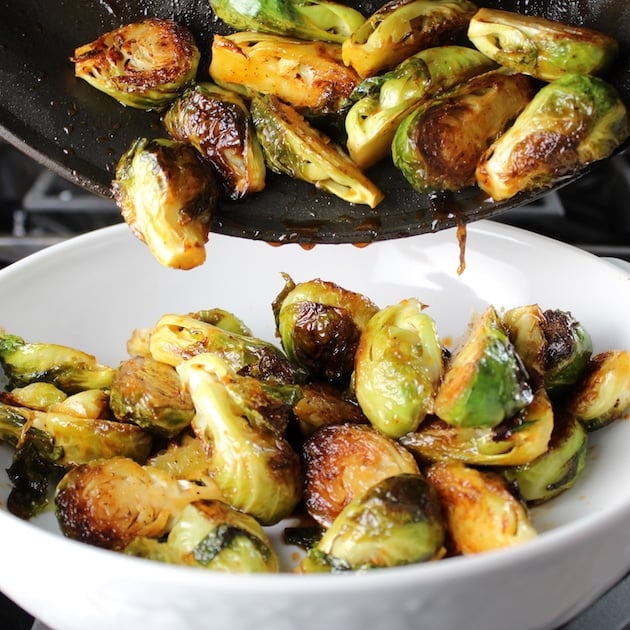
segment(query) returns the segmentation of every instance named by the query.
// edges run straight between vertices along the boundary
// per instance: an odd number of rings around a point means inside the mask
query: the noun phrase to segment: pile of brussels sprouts
[[[614,87],[601,78],[619,53],[617,41],[603,33],[535,17],[478,7],[469,0],[392,0],[370,14],[327,0],[271,0],[267,2],[210,0],[208,9],[233,33],[213,36],[209,68],[199,69],[200,54],[192,34],[180,24],[154,18],[122,26],[74,50],[75,74],[128,106],[162,111],[165,138],[136,138],[117,165],[112,191],[126,222],[163,265],[187,269],[203,264],[211,217],[219,199],[236,200],[264,191],[267,170],[306,181],[352,204],[379,205],[385,194],[371,181],[368,170],[389,159],[418,192],[458,191],[477,185],[493,200],[509,199],[520,191],[545,188],[589,163],[607,157],[630,136],[629,114]]]
[[[285,285],[271,304],[279,345],[257,338],[239,317],[218,307],[186,314],[164,314],[151,328],[135,330],[127,343],[128,355],[117,367],[108,367],[81,350],[46,342],[28,341],[4,331],[0,334],[0,360],[7,384],[0,396],[0,440],[13,447],[8,508],[23,519],[32,518],[52,503],[63,535],[96,546],[167,563],[232,572],[275,572],[287,570],[270,538],[268,526],[284,527],[285,543],[303,546],[303,557],[291,570],[297,573],[359,571],[417,563],[515,546],[537,536],[528,511],[572,487],[584,469],[589,435],[621,418],[630,406],[630,351],[612,350],[595,355],[589,331],[566,310],[542,310],[536,303],[500,312],[491,304],[475,317],[452,351],[446,347],[426,306],[414,297],[380,308],[366,296],[317,278],[297,284],[285,273]]]

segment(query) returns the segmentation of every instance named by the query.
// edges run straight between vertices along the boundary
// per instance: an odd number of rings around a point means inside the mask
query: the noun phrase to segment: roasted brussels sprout
[[[262,387],[260,381],[251,377],[239,377],[220,356],[205,353],[195,356],[177,366],[178,373],[189,390],[196,410],[191,426],[194,432],[201,440],[208,455],[213,479],[230,505],[253,516],[265,525],[276,523],[291,514],[300,500],[303,476],[299,457],[281,433],[265,415],[266,408],[274,405],[272,393]]]
[[[552,81],[568,73],[597,74],[603,72],[612,64],[618,53],[618,44],[614,38],[589,28],[565,24],[531,15],[519,14],[497,9],[482,8],[471,18],[468,29],[468,37],[478,50],[501,65],[517,72],[525,73],[545,81]]]
[[[622,417],[624,413],[630,409],[630,353],[626,350],[610,350],[598,354],[592,357],[586,366],[574,389],[569,395],[566,407],[569,412],[573,413],[589,432],[603,427]]]
[[[450,541],[453,546],[451,553],[455,553],[467,555],[519,545],[536,537],[537,533],[530,521],[527,507],[514,497],[508,489],[506,481],[499,472],[482,471],[458,462],[440,462],[432,465],[426,471],[427,479],[437,491],[444,513]]]
[[[187,144],[164,138],[153,139],[137,138],[118,161],[112,187],[114,198],[121,210],[122,216],[134,234],[147,245],[158,262],[164,266],[182,269],[188,269],[201,265],[206,259],[205,245],[207,241],[212,217],[219,195],[217,179],[210,165],[204,163],[193,147]]]
[[[214,35],[210,73],[213,81],[227,88],[241,92],[250,98],[258,94],[271,94],[289,104],[306,116],[324,117],[331,114],[338,114],[342,104],[359,82],[358,75],[344,64],[341,57],[341,49],[338,44],[322,42],[312,42],[256,32],[240,32],[227,36]]]
[[[452,425],[466,427],[493,427],[515,414],[533,401],[533,393],[524,367],[505,331],[494,307],[490,305],[474,323],[462,344],[447,366],[442,383],[439,388],[435,400],[434,411],[439,418]]]
[[[157,468],[167,473],[173,478],[190,481],[205,485],[213,485],[210,476],[208,457],[205,451],[203,442],[193,434],[191,430],[186,430],[168,441],[165,448],[152,455],[147,461],[145,465]]]
[[[500,136],[530,101],[534,94],[531,80],[524,75],[507,73],[500,69],[476,76],[443,95],[427,101],[407,115],[397,129],[392,142],[392,156],[394,163],[414,189],[423,192],[441,190],[458,191],[476,183],[476,168],[480,157],[495,139]]]
[[[164,542],[155,538],[137,537],[123,549],[125,554],[174,564],[234,573],[258,573],[262,572],[275,573],[279,571],[279,559],[268,537],[258,522],[252,517],[236,510],[221,501],[196,501],[185,506],[176,519]]]
[[[480,160],[476,170],[477,183],[493,200],[498,201],[510,198],[519,192],[543,189],[553,184],[558,178],[574,173],[588,164],[607,157],[630,136],[630,119],[626,108],[614,87],[598,77],[570,73],[542,87],[508,130],[489,147]]]
[[[383,70],[391,69],[406,58],[423,49],[452,41],[465,32],[469,21],[477,9],[476,5],[466,0],[390,0],[368,18],[352,35],[342,43],[343,62],[354,68],[361,77],[372,76]]]
[[[305,471],[304,499],[307,510],[314,520],[323,527],[329,527],[344,507],[354,498],[358,497],[379,481],[385,478],[403,473],[417,474],[419,469],[411,453],[396,442],[368,425],[347,423],[322,427],[305,440],[302,449]]]
[[[191,317],[194,317],[206,323],[216,326],[221,329],[241,335],[252,336],[252,331],[242,320],[232,313],[224,309],[216,308],[201,310],[190,314]]]
[[[351,157],[361,168],[368,168],[391,153],[391,142],[398,126],[405,116],[422,102],[469,79],[473,76],[492,69],[496,64],[474,49],[456,45],[433,47],[419,52],[403,61],[390,72],[364,79],[349,97],[352,104],[345,117],[346,146]]]
[[[378,307],[366,296],[346,289],[332,282],[316,279],[295,284],[289,276],[284,273],[285,285],[272,304],[278,337],[289,359],[306,369],[312,378],[322,378],[332,381],[348,379],[354,368],[354,357],[361,332],[371,317],[378,311]]]
[[[33,382],[21,387],[14,388],[10,391],[4,391],[0,392],[0,401],[6,405],[21,406],[36,410],[45,411],[57,404],[62,402],[68,397],[66,393],[51,383],[45,382]]]
[[[64,414],[80,418],[93,419],[115,419],[113,413],[111,412],[109,391],[98,389],[88,389],[68,396],[63,400],[49,406],[46,411]]]
[[[400,474],[383,479],[352,500],[339,514],[316,546],[310,550],[296,571],[302,573],[347,570],[362,570],[407,565],[441,558],[444,552],[445,529],[439,501],[433,487],[420,474]]]
[[[264,152],[267,165],[275,172],[303,180],[348,202],[376,207],[385,196],[363,173],[344,151],[321,132],[313,127],[293,108],[275,97],[262,95],[252,100],[251,110],[256,131]]]
[[[263,190],[265,186],[266,172],[263,156],[251,123],[247,104],[240,95],[209,82],[202,82],[190,88],[171,105],[163,117],[164,125],[171,136],[177,140],[190,144],[213,165],[219,175],[219,182],[223,196],[232,199],[238,199]]]
[[[376,429],[395,439],[416,430],[427,414],[433,412],[433,401],[443,373],[444,363],[444,350],[440,342],[435,321],[424,312],[425,305],[415,299],[408,299],[384,308],[373,316],[363,330],[356,353],[353,381],[355,395],[365,415]]]
[[[127,24],[102,35],[92,42],[76,48],[71,60],[75,65],[75,75],[127,106],[147,110],[163,108],[179,94],[186,86],[195,80],[200,54],[193,37],[187,28],[170,20],[149,18],[138,22]]]
[[[254,31],[288,36],[306,40],[315,40],[341,43],[364,22],[365,18],[360,12],[349,6],[327,0],[246,0],[242,2],[235,2],[231,0],[210,0],[210,5],[216,15],[224,22],[237,31]]]

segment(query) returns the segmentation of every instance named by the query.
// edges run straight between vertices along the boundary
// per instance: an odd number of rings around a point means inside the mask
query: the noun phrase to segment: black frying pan
[[[124,107],[76,77],[69,59],[75,48],[120,25],[149,16],[169,17],[190,26],[205,56],[199,69],[203,80],[213,32],[229,32],[212,15],[206,0],[11,0],[0,0],[0,136],[56,173],[100,195],[110,196],[110,183],[117,160],[135,137],[164,135],[159,116]],[[223,202],[216,214],[212,229],[223,234],[270,241],[310,243],[339,242],[362,243],[417,234],[493,216],[533,200],[537,195],[521,195],[501,203],[488,203],[475,190],[453,196],[445,208],[456,213],[440,211],[428,197],[414,192],[390,163],[381,163],[368,174],[386,192],[386,199],[375,209],[347,204],[306,184],[281,176],[269,175],[267,190],[241,202]],[[625,0],[487,0],[478,5],[519,11],[601,30],[617,38],[621,46],[618,64],[608,77],[630,105],[630,4]],[[367,15],[383,4],[382,0],[365,0],[353,3]]]

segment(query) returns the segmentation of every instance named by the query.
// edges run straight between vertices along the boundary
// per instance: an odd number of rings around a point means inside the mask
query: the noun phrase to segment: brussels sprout
[[[67,472],[57,485],[54,501],[57,520],[64,535],[70,538],[108,549],[122,550],[138,536],[158,538],[168,533],[186,505],[199,500],[221,500],[221,495],[216,487],[179,480],[156,468],[142,465],[126,457],[112,457],[80,465]]]
[[[550,186],[561,177],[572,174],[588,164],[607,157],[630,136],[630,119],[626,108],[614,87],[600,78],[572,73],[542,87],[508,130],[489,147],[480,160],[476,170],[477,183],[492,199],[499,201],[510,198],[519,192],[543,189]]]
[[[322,133],[310,125],[295,109],[273,96],[259,96],[252,100],[252,115],[257,134],[263,149],[267,165],[275,172],[285,174],[305,181],[350,203],[367,205],[374,208],[383,200],[384,194],[363,173],[343,150]]]
[[[427,414],[433,411],[433,402],[444,368],[444,351],[438,337],[437,326],[431,317],[424,312],[425,305],[414,299],[408,299],[382,309],[371,318],[362,333],[355,357],[354,386],[355,395],[365,415],[376,429],[395,439],[416,430]]]
[[[445,529],[440,506],[436,493],[432,486],[419,474],[401,474],[383,479],[347,505],[324,534],[315,548],[311,549],[296,571],[303,573],[340,570],[362,570],[406,565],[428,561],[440,558],[444,551]]]
[[[227,502],[232,506],[253,516],[265,525],[276,523],[291,514],[301,498],[302,482],[302,471],[299,457],[282,435],[265,416],[266,407],[274,404],[271,394],[260,387],[253,397],[252,387],[261,383],[252,377],[239,377],[220,356],[205,353],[195,356],[177,366],[178,373],[189,390],[195,406],[196,412],[191,424],[193,430],[203,443],[209,457],[212,476]]]
[[[346,145],[351,158],[362,168],[368,168],[390,154],[392,141],[398,126],[410,111],[429,98],[495,66],[493,62],[474,49],[454,45],[434,47],[419,52],[403,61],[394,69],[384,74],[364,79],[349,97],[352,104],[345,117],[345,128],[347,135]]]
[[[93,389],[88,389],[68,396],[63,400],[53,404],[48,407],[46,411],[64,414],[80,418],[93,419],[115,419],[109,406],[110,400],[109,392],[107,390]]]
[[[147,460],[145,465],[157,468],[167,473],[172,477],[182,480],[193,481],[199,484],[211,485],[208,458],[204,449],[203,442],[186,429],[175,438],[169,440],[165,448],[153,455]]]
[[[211,219],[219,197],[219,191],[216,176],[210,165],[204,163],[193,147],[187,144],[164,138],[153,139],[137,138],[118,161],[112,187],[114,198],[121,210],[122,216],[134,234],[147,245],[158,262],[164,266],[183,269],[188,269],[201,265],[206,257],[205,247],[210,229]]]
[[[477,10],[476,5],[466,0],[390,0],[368,18],[342,45],[343,62],[354,68],[363,77],[370,76],[391,68],[418,51],[454,40],[464,32],[470,19]]]
[[[210,0],[210,5],[216,15],[229,26],[238,31],[254,31],[288,36],[306,40],[315,40],[341,43],[345,39],[364,22],[365,18],[359,11],[351,7],[327,0],[241,0],[237,2],[230,0]]]
[[[447,366],[443,381],[437,392],[434,409],[436,415],[447,423],[461,427],[495,426],[527,406],[533,399],[533,392],[528,380],[528,376],[520,359],[504,330],[494,307],[488,306],[471,328],[462,345]]]
[[[221,501],[199,501],[185,506],[177,518],[164,542],[154,538],[140,537],[136,538],[122,550],[125,554],[169,563],[233,573],[258,573],[262,572],[275,573],[279,571],[279,559],[268,537],[260,525],[253,517],[235,510]]]
[[[275,35],[255,32],[239,32],[228,36],[214,35],[209,75],[218,84],[241,93],[251,98],[259,94],[268,94],[276,96],[306,116],[337,115],[342,104],[359,82],[359,76],[342,62],[340,44],[304,41]]]
[[[548,449],[534,460],[522,465],[506,468],[503,473],[507,480],[516,487],[519,497],[528,504],[538,504],[548,501],[573,486],[583,470],[585,465],[588,441],[587,432],[576,418],[569,414],[557,412],[554,419],[554,426]]]
[[[190,144],[213,165],[219,175],[219,182],[224,196],[231,199],[238,199],[263,190],[265,186],[266,171],[263,156],[250,121],[248,106],[240,95],[208,82],[202,82],[189,89],[170,106],[163,117],[164,125],[171,136],[177,140]]]
[[[278,334],[288,358],[308,371],[311,377],[339,381],[349,377],[354,367],[354,356],[361,332],[379,308],[366,296],[346,289],[332,282],[316,279],[296,284],[284,273],[285,286],[275,299],[272,306]]]
[[[206,323],[216,326],[221,329],[241,335],[252,336],[252,331],[242,320],[232,313],[220,308],[213,308],[199,311],[190,314],[191,317],[194,317]]]
[[[22,406],[37,410],[44,411],[48,410],[52,406],[62,402],[68,397],[66,393],[61,390],[51,383],[43,382],[34,382],[22,387],[13,388],[10,392],[0,392],[0,401],[6,404],[16,406]]]
[[[194,413],[194,407],[189,395],[182,386],[178,375],[174,367],[149,357],[135,357],[121,363],[112,382],[110,393],[110,406],[117,420],[134,423],[150,432],[162,437],[173,437],[189,425]]]
[[[405,117],[397,129],[392,142],[392,156],[394,163],[414,189],[423,192],[442,190],[458,191],[465,187],[474,185],[476,180],[476,169],[479,158],[488,147],[512,122],[529,102],[534,94],[531,80],[524,75],[511,75],[500,69],[475,76],[447,93],[425,102]]]
[[[505,10],[482,8],[471,18],[468,28],[468,37],[477,49],[501,65],[517,72],[528,74],[545,81],[552,81],[568,73],[599,74],[610,66],[618,54],[618,43],[612,37],[588,28],[565,24],[535,16],[513,13]]]
[[[105,389],[110,386],[115,372],[113,368],[99,364],[94,356],[77,349],[62,345],[42,342],[26,342],[23,338],[0,330],[0,361],[10,388],[21,387],[34,382],[49,382],[67,394],[72,394],[85,389]]]
[[[367,425],[347,423],[346,424],[325,426],[316,431],[303,442],[302,451],[305,470],[304,501],[307,509],[312,518],[323,527],[329,527],[344,507],[353,499],[361,495],[377,482],[385,478],[403,473],[416,474],[420,471],[412,454],[395,441]]]
[[[200,55],[192,34],[185,27],[170,20],[149,18],[138,22],[127,24],[102,35],[92,42],[76,48],[71,60],[75,65],[75,75],[127,106],[148,110],[162,108],[175,98],[186,86],[194,81],[199,63]]]
[[[399,440],[405,447],[421,459],[428,462],[441,461],[459,461],[468,464],[490,466],[512,466],[528,464],[547,451],[554,427],[554,411],[545,390],[541,388],[537,391],[533,401],[517,414],[494,427],[470,427],[452,426],[440,420],[433,420],[422,425],[419,429],[404,436]]]
[[[574,389],[569,395],[566,405],[567,410],[574,414],[588,431],[593,431],[609,424],[623,416],[630,407],[630,353],[626,350],[610,350],[596,355],[591,358]]]
[[[499,472],[482,471],[458,462],[439,462],[430,466],[426,471],[427,478],[436,490],[443,508],[447,527],[453,547],[452,552],[466,555],[505,548],[522,544],[536,537],[537,533],[530,521],[527,507],[514,497],[508,489],[506,481]]]

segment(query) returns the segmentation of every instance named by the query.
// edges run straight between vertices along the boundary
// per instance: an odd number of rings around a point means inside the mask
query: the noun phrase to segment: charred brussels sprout
[[[390,154],[392,141],[399,124],[411,110],[427,99],[472,77],[493,68],[495,64],[476,50],[460,46],[440,46],[423,50],[401,62],[397,67],[389,72],[366,79],[359,84],[350,97],[352,105],[346,115],[345,126],[347,137],[346,146],[351,157],[362,168],[369,167]]]
[[[348,38],[342,44],[343,59],[346,64],[355,68],[361,77],[371,76],[383,70],[392,68],[411,55],[423,49],[454,40],[466,30],[469,21],[477,9],[476,5],[466,0],[392,0],[384,5],[374,13]]]
[[[588,164],[607,157],[630,136],[630,121],[627,110],[614,87],[597,77],[572,73],[542,87],[508,130],[490,146],[482,156],[476,170],[476,178],[479,186],[496,201],[512,198],[517,192],[543,189],[550,186],[560,177],[574,173]]]
[[[395,134],[392,143],[392,155],[394,163],[414,189],[423,192],[442,190],[456,191],[475,184],[477,165],[480,157],[496,138],[500,136],[530,101],[534,93],[530,79],[524,75],[510,75],[499,69],[476,76],[443,95],[427,101],[414,110],[402,121]]]
[[[398,438],[411,431],[416,430],[427,414],[433,411],[433,401],[444,369],[443,350],[438,337],[437,327],[432,318],[424,312],[424,305],[417,300],[409,299],[382,309],[371,318],[363,331],[355,357],[354,384],[355,395],[364,413],[375,428],[392,438]]]
[[[447,366],[443,381],[437,392],[434,410],[439,418],[452,425],[466,427],[484,426],[493,427],[515,414],[533,401],[533,394],[525,369],[506,333],[494,307],[489,306],[474,324],[457,352]]]
[[[480,51],[501,65],[546,81],[552,81],[568,73],[599,74],[610,66],[618,54],[618,44],[612,37],[588,28],[569,25],[535,16],[512,13],[504,10],[482,8],[471,18],[468,29],[468,37]]]
[[[328,41],[340,43],[345,39],[364,22],[365,18],[359,11],[348,6],[327,0],[247,0],[236,2],[229,0],[210,0],[210,5],[216,15],[223,21],[237,31],[251,31],[264,32],[310,40]]]
[[[76,49],[71,60],[75,65],[75,75],[127,106],[146,110],[163,108],[177,96],[186,86],[194,81],[200,57],[199,51],[192,35],[185,27],[170,20],[150,18],[145,20],[125,25],[102,35],[97,39]]]
[[[213,165],[219,175],[219,182],[224,196],[231,199],[238,199],[264,189],[266,172],[263,156],[250,121],[248,106],[240,95],[208,82],[202,82],[189,89],[171,105],[164,116],[164,124],[170,135],[177,140],[190,144]]]
[[[275,172],[287,175],[305,181],[350,203],[367,205],[374,208],[382,201],[385,195],[363,173],[344,151],[321,132],[310,125],[295,109],[273,96],[259,96],[252,100],[252,115],[257,134],[264,152],[267,165]]]
[[[188,269],[201,265],[206,259],[205,247],[210,229],[211,219],[218,200],[219,192],[216,176],[210,165],[205,164],[190,145],[168,139],[154,139],[138,138],[123,155],[118,162],[112,187],[115,200],[120,208],[124,219],[134,234],[147,245],[157,261],[164,266],[183,269]]]
[[[345,507],[322,537],[316,547],[311,549],[298,568],[298,572],[302,573],[344,570],[364,570],[405,565],[433,560],[442,557],[444,549],[445,529],[435,489],[419,474],[399,474],[382,480],[354,499]]]

